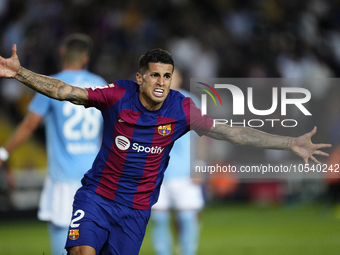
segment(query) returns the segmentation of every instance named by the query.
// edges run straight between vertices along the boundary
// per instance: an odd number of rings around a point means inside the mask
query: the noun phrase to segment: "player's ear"
[[[142,73],[141,75],[138,71],[136,74],[136,80],[139,85],[142,85],[143,81],[143,78]]]
[[[63,46],[62,46],[59,51],[60,56],[64,56],[65,52],[66,52],[66,48]]]
[[[90,59],[88,55],[84,56],[84,57],[83,61],[84,65],[88,64]]]

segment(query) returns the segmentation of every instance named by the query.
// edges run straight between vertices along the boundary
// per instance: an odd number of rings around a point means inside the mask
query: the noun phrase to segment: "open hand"
[[[8,58],[6,59],[0,56],[0,77],[10,78],[14,78],[17,74],[20,68],[20,63],[18,57],[16,53],[17,49],[16,45],[15,43],[12,47],[12,54],[11,58]]]
[[[311,137],[316,133],[317,129],[315,126],[312,131],[301,136],[293,139],[292,145],[291,148],[292,151],[303,159],[305,164],[308,164],[308,160],[309,158],[318,164],[321,164],[313,155],[329,156],[329,154],[319,150],[319,149],[324,148],[328,148],[332,146],[331,144],[313,144],[311,140]]]

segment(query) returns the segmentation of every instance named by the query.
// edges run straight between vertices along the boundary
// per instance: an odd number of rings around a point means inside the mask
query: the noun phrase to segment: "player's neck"
[[[81,70],[85,67],[83,65],[79,64],[74,64],[64,63],[63,66],[63,70],[67,69],[68,70]]]
[[[155,111],[160,109],[164,102],[156,103],[154,102],[150,99],[146,97],[141,93],[139,93],[139,99],[141,103],[147,110],[151,111]]]

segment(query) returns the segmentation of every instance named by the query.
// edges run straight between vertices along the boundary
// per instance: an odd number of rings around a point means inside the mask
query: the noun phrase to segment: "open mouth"
[[[163,96],[164,92],[164,90],[163,89],[155,88],[157,89],[153,89],[155,90],[153,91],[155,95],[155,96],[159,97]]]

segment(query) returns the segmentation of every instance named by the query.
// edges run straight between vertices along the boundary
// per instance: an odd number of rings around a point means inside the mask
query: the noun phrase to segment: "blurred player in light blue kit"
[[[57,101],[37,93],[29,106],[29,112],[8,141],[1,149],[9,153],[29,138],[44,117],[46,126],[46,136],[48,160],[48,174],[46,178],[41,196],[38,214],[39,220],[48,221],[48,225],[52,249],[54,255],[66,254],[64,247],[68,232],[68,228],[71,218],[73,198],[76,191],[81,185],[80,181],[84,174],[91,166],[99,150],[102,136],[102,117],[100,112],[94,108],[85,108],[66,101]],[[77,87],[90,87],[106,85],[108,83],[102,78],[84,69],[89,61],[92,45],[92,41],[88,36],[81,34],[74,34],[66,38],[65,42],[61,49],[62,65],[63,70],[52,76]],[[0,164],[7,158],[5,156]]]
[[[165,173],[158,201],[152,208],[152,213],[151,218],[153,223],[152,228],[152,239],[154,248],[157,255],[169,255],[173,254],[173,242],[170,224],[171,220],[171,209],[174,209],[176,213],[176,219],[179,226],[178,241],[180,249],[180,254],[185,255],[194,255],[197,251],[199,235],[199,231],[198,212],[204,207],[204,201],[202,189],[200,183],[200,179],[196,179],[190,178],[190,147],[195,150],[195,142],[198,136],[194,131],[186,134],[174,144],[173,148],[170,154],[170,159],[168,167]],[[180,88],[182,83],[182,77],[179,71],[175,70],[172,78],[171,89],[177,90],[187,97],[190,97],[190,93]],[[191,98],[196,105],[200,105],[198,98],[192,95]]]

